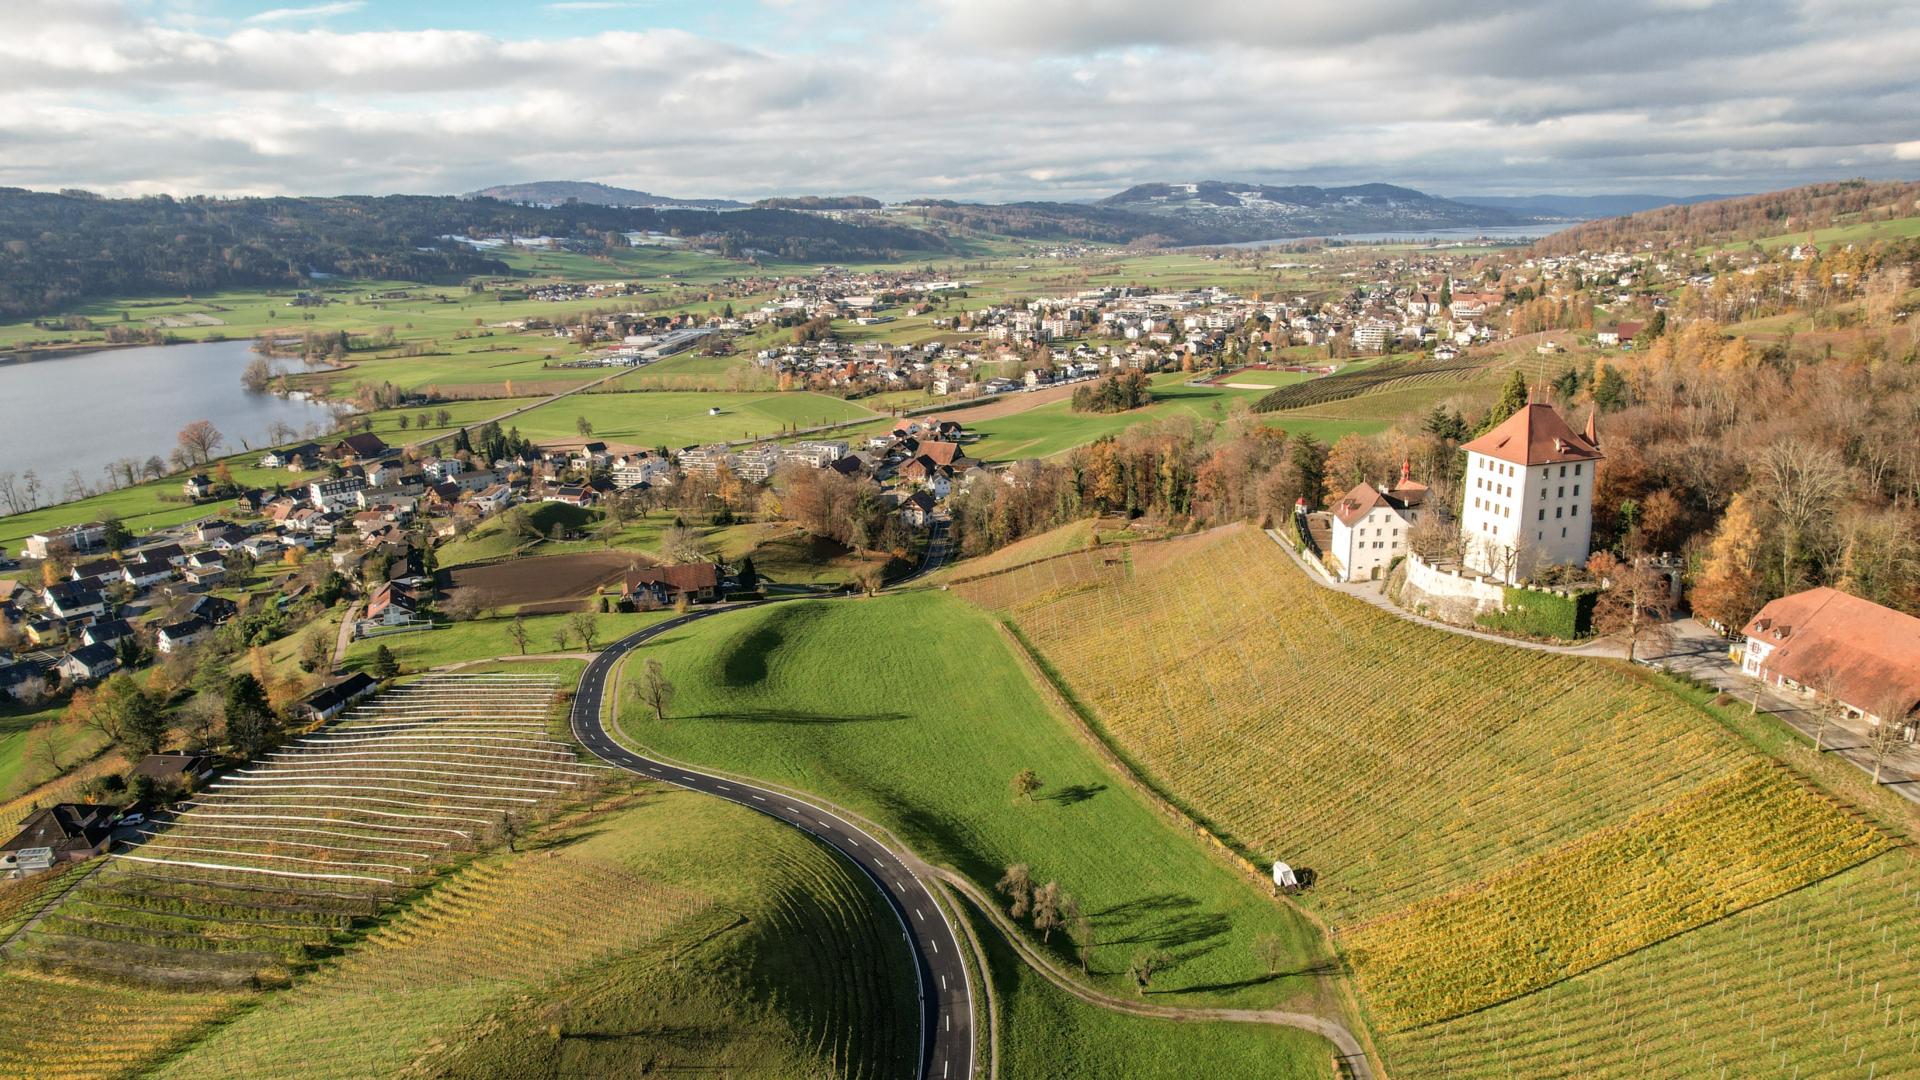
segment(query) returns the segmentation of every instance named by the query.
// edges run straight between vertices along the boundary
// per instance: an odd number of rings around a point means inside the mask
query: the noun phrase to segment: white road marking
[[[726,785],[715,782],[715,787],[719,790],[725,791],[731,789]]]
[[[751,797],[757,801],[765,801],[764,797],[756,794]]]
[[[925,921],[923,912],[918,908],[916,906],[915,913],[917,918],[924,922]]]

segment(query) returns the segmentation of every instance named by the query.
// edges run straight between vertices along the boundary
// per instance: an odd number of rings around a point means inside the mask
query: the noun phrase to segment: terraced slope
[[[1332,919],[1376,1028],[1387,1034],[1389,1063],[1408,1076],[1447,1075],[1473,1058],[1479,1011],[1524,1013],[1505,1051],[1540,1067],[1485,1075],[1577,1074],[1573,1052],[1555,1070],[1532,1039],[1603,1044],[1622,1018],[1562,987],[1605,982],[1616,968],[1658,977],[1637,959],[1735,919],[1749,920],[1879,865],[1896,839],[1735,739],[1707,716],[1619,665],[1526,651],[1426,629],[1314,585],[1258,530],[1237,526],[1179,540],[1057,558],[954,587],[955,592],[1005,615],[1079,705],[1150,778],[1253,858],[1286,859],[1314,880],[1303,900]],[[1724,979],[1755,981],[1754,1000],[1675,1017],[1733,1045],[1725,1008],[1779,1009],[1763,951],[1727,967]],[[1872,919],[1846,947],[1877,952],[1890,966],[1884,979],[1904,986],[1916,974],[1910,951],[1875,947]],[[1697,1064],[1678,1040],[1655,1055],[1633,1058],[1650,1076],[1685,1073]],[[1857,1049],[1869,1025],[1898,1015],[1813,1019]]]
[[[535,1077],[663,1074],[886,1078],[910,1074],[917,1046],[914,973],[898,925],[860,872],[808,838],[751,812],[685,792],[644,794],[533,842],[531,851],[487,856],[451,876],[425,899],[378,930],[344,959],[207,1035],[158,1071],[161,1077],[357,1077],[395,1074]]]
[[[456,859],[552,808],[601,772],[578,764],[571,747],[547,736],[557,686],[549,676],[440,674],[388,692],[336,721],[212,782],[174,822],[145,829],[145,843],[111,852],[108,864],[70,892],[12,945],[11,956],[47,968],[182,987],[239,987],[278,983],[331,950],[341,937],[393,901],[428,884]]]

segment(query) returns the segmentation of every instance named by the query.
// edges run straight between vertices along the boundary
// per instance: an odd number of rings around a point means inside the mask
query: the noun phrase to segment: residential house
[[[54,860],[79,861],[101,853],[111,842],[112,822],[118,813],[117,807],[106,805],[60,803],[35,812],[26,818],[18,832],[0,847],[0,855],[16,861],[21,852],[36,849],[50,849]]]
[[[670,479],[673,465],[662,455],[649,451],[635,454],[622,455],[613,460],[609,471],[616,489],[631,489],[643,484],[658,487]]]
[[[87,644],[69,653],[56,665],[64,684],[73,685],[97,681],[120,666],[115,648],[107,644]]]
[[[133,766],[130,775],[146,777],[158,785],[190,787],[211,776],[217,760],[210,754],[183,752],[149,753]]]
[[[182,485],[184,493],[188,498],[196,500],[208,498],[212,495],[215,487],[214,481],[205,474],[195,474],[186,478]]]
[[[379,688],[378,682],[366,673],[356,672],[308,695],[294,706],[294,713],[314,721],[328,720],[338,716],[354,703],[377,692]]]
[[[81,632],[81,641],[87,645],[104,645],[117,647],[120,641],[134,637],[135,633],[130,623],[123,619],[98,620],[87,625]]]
[[[164,624],[158,628],[156,635],[156,649],[163,655],[182,650],[204,639],[213,629],[212,623],[200,616],[195,615],[181,621]]]
[[[719,578],[718,568],[712,563],[702,562],[629,569],[624,576],[622,599],[635,604],[649,602],[658,606],[665,606],[684,598],[690,602],[706,602],[718,598]]]
[[[1401,477],[1393,487],[1359,484],[1331,507],[1329,555],[1337,562],[1337,573],[1341,581],[1372,580],[1382,577],[1394,560],[1407,554],[1413,527],[1418,522],[1428,491],[1426,485],[1413,481],[1404,462]]]
[[[1841,703],[1853,715],[1866,717],[1870,723],[1898,722],[1912,741],[1916,707],[1920,707],[1920,619],[1828,587],[1818,587],[1769,601],[1742,630],[1746,640],[1741,669],[1747,674],[1766,682]]]
[[[62,527],[30,535],[25,544],[25,552],[33,558],[44,559],[51,553],[62,551],[81,554],[101,550],[105,548],[106,526],[102,521]]]
[[[349,435],[336,442],[326,452],[327,456],[340,461],[374,458],[386,453],[389,448],[378,436],[368,432]]]
[[[316,508],[331,512],[341,512],[358,504],[358,493],[367,486],[364,475],[350,474],[339,478],[315,480],[308,487],[309,499]]]
[[[391,580],[382,583],[373,591],[367,603],[366,620],[386,625],[406,625],[417,619],[417,603],[411,591]]]
[[[225,579],[227,572],[223,563],[216,561],[210,561],[191,565],[183,568],[182,573],[187,582],[195,586],[208,587],[218,584]]]
[[[898,510],[903,520],[909,524],[919,528],[925,528],[932,523],[936,504],[933,494],[923,490],[906,497],[900,504]]]
[[[103,615],[105,610],[105,599],[99,591],[74,582],[60,582],[42,589],[42,598],[49,613],[58,619],[69,621],[85,617]]]

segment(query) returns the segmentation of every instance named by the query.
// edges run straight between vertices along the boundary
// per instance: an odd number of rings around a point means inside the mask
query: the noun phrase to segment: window
[[[1557,520],[1562,517],[1561,508],[1556,507],[1556,512],[1555,516]]]
[[[1566,487],[1562,485],[1558,487],[1557,493],[1557,497],[1565,497],[1566,493]]]
[[[1577,498],[1580,494],[1580,485],[1577,484],[1573,486],[1572,493]]]
[[[1540,498],[1545,499],[1547,496],[1547,488],[1543,487],[1540,490]]]
[[[1537,540],[1544,540],[1544,533],[1536,533]]]
[[[1577,517],[1579,507],[1576,503],[1575,505],[1569,507],[1569,517]]]
[[[1574,475],[1577,476],[1581,475],[1581,464],[1576,463],[1574,467]]]
[[[1567,468],[1565,465],[1561,465],[1559,469],[1559,474],[1563,479],[1567,474]]]
[[[1567,530],[1564,526],[1561,531],[1561,535],[1563,539],[1567,537]]]
[[[1544,508],[1540,508],[1538,512],[1538,520],[1544,520],[1545,512]]]

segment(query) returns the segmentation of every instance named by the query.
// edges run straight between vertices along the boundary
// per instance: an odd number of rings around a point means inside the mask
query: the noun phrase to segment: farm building
[[[1828,587],[1820,587],[1772,600],[1761,609],[1742,631],[1747,641],[1741,665],[1745,673],[1768,683],[1836,699],[1876,724],[1890,715],[1910,719],[1920,703],[1920,619]]]
[[[330,719],[338,715],[353,703],[371,695],[378,690],[378,683],[369,674],[356,672],[335,683],[310,694],[295,706],[296,713],[312,720]]]

